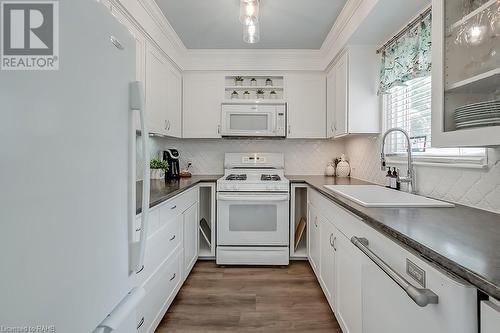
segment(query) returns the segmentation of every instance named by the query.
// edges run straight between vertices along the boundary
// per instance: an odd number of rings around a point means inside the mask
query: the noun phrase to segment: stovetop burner
[[[247,179],[247,175],[245,174],[231,174],[226,177],[226,180],[232,180],[243,181]]]
[[[279,175],[262,174],[261,176],[261,180],[264,181],[280,181],[281,179]]]

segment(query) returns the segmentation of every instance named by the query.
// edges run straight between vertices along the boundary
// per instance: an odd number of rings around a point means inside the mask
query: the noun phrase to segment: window
[[[407,131],[412,139],[412,151],[416,160],[427,162],[484,164],[486,161],[486,150],[482,148],[432,148],[431,121],[431,76],[419,77],[406,82],[402,85],[395,86],[385,92],[382,96],[384,114],[385,129],[398,127]],[[389,135],[386,142],[386,154],[395,156],[406,154],[406,140],[402,134],[397,132]]]

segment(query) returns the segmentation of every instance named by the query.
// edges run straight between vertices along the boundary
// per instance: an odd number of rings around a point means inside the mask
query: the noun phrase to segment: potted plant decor
[[[270,99],[277,99],[277,95],[276,91],[272,90],[270,93]]]
[[[256,86],[257,84],[257,80],[254,78],[253,77],[250,81],[250,85],[252,86]]]
[[[235,85],[238,86],[242,86],[243,84],[243,77],[239,76],[235,76],[234,81],[235,79]]]
[[[158,159],[151,159],[150,164],[150,178],[153,179],[161,179],[165,177],[166,170],[167,172],[168,170],[168,165],[167,161],[162,160]]]
[[[250,95],[249,91],[245,91],[243,95],[244,99],[250,99]]]
[[[267,78],[265,84],[267,86],[273,86],[273,83],[271,79],[269,78]]]
[[[233,91],[231,94],[231,99],[238,99],[239,97],[239,95],[237,91]]]
[[[264,99],[264,91],[260,89],[256,91],[257,98],[260,99]]]

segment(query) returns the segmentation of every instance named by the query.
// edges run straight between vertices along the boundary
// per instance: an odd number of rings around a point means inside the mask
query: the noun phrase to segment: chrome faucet
[[[398,180],[403,183],[408,183],[408,192],[412,193],[416,193],[415,174],[413,163],[411,141],[409,135],[406,131],[400,128],[393,128],[388,130],[387,130],[383,136],[381,146],[381,170],[384,171],[386,170],[385,149],[385,144],[386,138],[390,133],[395,132],[399,132],[403,133],[406,138],[407,144],[407,153],[408,157],[407,164],[407,176],[405,177],[398,176]]]

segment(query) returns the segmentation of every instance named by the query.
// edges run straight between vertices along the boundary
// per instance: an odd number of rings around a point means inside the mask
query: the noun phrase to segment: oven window
[[[249,114],[230,114],[230,130],[236,130],[253,131],[257,130],[262,131],[268,130],[268,114],[257,114],[253,115]]]
[[[236,205],[229,205],[229,231],[246,231],[259,232],[257,231],[272,232],[277,231],[277,205],[267,205],[263,204],[255,205]]]

